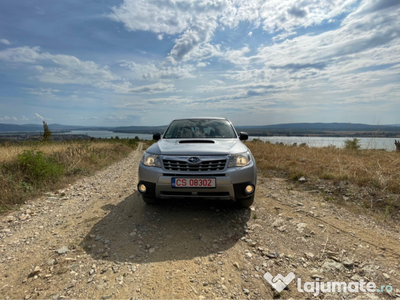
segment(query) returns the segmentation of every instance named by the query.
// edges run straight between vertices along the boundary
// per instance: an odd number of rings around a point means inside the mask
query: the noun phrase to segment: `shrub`
[[[97,139],[90,142],[85,141],[47,142],[46,143],[33,141],[19,143],[12,146],[0,147],[0,213],[17,207],[27,199],[31,199],[41,194],[45,191],[53,191],[59,189],[72,182],[81,176],[90,174],[126,156],[138,144],[132,139],[120,139],[119,142],[106,139]]]
[[[328,173],[324,173],[319,177],[322,179],[327,180],[331,180],[335,179],[335,176],[332,174]]]
[[[46,156],[40,151],[36,152],[31,150],[25,150],[23,153],[18,155],[17,162],[20,169],[24,174],[26,181],[35,184],[35,183],[47,180],[55,180],[60,176],[64,174],[65,170],[63,166],[54,162],[51,158]]]
[[[257,138],[255,138],[250,142],[257,143],[264,143],[261,139]]]
[[[345,141],[345,149],[352,150],[359,150],[361,147],[360,143],[359,145],[360,140],[356,138],[352,138],[354,139],[352,140],[349,139]]]

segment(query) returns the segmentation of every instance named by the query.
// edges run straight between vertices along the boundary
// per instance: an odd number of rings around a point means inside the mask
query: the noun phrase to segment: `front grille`
[[[221,171],[225,169],[226,161],[226,159],[210,160],[203,161],[198,164],[190,164],[186,161],[181,161],[168,159],[164,159],[163,161],[164,169],[169,171],[198,172],[200,172]]]

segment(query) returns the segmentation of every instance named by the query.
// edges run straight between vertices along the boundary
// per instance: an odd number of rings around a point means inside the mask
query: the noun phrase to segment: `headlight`
[[[231,155],[229,162],[228,167],[243,167],[251,163],[251,156],[249,152],[244,152],[246,153],[234,154],[236,155]]]
[[[158,155],[151,154],[149,153],[145,153],[142,158],[141,162],[146,166],[153,167],[161,167],[161,163]]]

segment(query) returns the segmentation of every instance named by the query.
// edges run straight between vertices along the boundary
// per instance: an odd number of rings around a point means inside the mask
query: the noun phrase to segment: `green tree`
[[[359,145],[360,140],[356,138],[355,138],[352,140],[349,139],[345,141],[345,149],[354,150],[359,150],[361,147],[360,143]]]
[[[46,122],[44,121],[43,120],[43,125],[44,131],[42,139],[42,141],[46,142],[49,141],[52,134],[52,132],[50,131],[48,126]]]

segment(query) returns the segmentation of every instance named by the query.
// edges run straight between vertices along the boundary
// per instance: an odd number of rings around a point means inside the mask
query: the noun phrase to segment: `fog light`
[[[145,193],[147,189],[145,185],[143,184],[139,184],[138,189],[140,193]]]
[[[249,195],[253,193],[254,191],[254,186],[252,185],[247,185],[245,188],[245,194]]]

